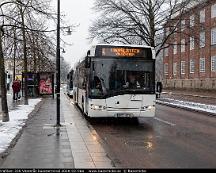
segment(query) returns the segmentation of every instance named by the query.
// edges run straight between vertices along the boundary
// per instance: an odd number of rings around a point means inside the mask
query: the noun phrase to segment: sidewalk
[[[57,130],[50,125],[55,124],[56,120],[55,105],[55,100],[47,98],[43,100],[43,104],[39,110],[27,123],[24,129],[20,138],[5,160],[1,166],[1,168],[72,168],[74,167],[72,154],[68,137],[67,132],[65,127],[62,127],[59,132],[61,134],[57,136]],[[62,116],[62,122],[64,121]]]
[[[205,104],[210,105],[216,105],[216,91],[203,91],[179,90],[164,90],[162,94],[161,95],[161,99],[167,98],[176,100],[187,101],[192,102]]]
[[[101,145],[99,137],[86,120],[72,103],[68,100],[64,94],[61,94],[61,121],[62,127],[60,128],[59,135],[57,135],[58,131],[52,125],[56,123],[56,101],[50,98],[45,98],[41,107],[39,110],[27,123],[20,138],[14,148],[13,148],[0,167],[3,168],[113,168],[111,160],[107,156],[107,154]]]
[[[192,91],[186,90],[164,90],[161,95],[161,96],[157,101],[158,104],[161,104],[173,107],[185,109],[190,111],[194,111],[204,113],[205,115],[212,116],[216,116],[216,92],[212,91],[196,91],[190,90]]]

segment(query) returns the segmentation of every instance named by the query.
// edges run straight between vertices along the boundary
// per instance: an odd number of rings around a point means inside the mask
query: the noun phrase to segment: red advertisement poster
[[[45,74],[40,74],[39,89],[39,93],[42,94],[52,94],[52,74],[44,73]]]

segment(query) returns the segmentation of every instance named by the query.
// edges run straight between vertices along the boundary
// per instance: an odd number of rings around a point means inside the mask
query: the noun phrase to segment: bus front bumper
[[[108,110],[110,109],[102,110],[92,110],[92,109],[88,112],[88,116],[93,117],[131,117],[129,118],[136,117],[144,117],[148,118],[156,116],[155,115],[155,108],[153,108],[149,110],[123,110],[125,111],[120,110],[116,111],[118,110]]]

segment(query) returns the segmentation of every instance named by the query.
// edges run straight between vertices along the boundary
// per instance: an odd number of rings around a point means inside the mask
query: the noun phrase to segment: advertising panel
[[[39,86],[39,93],[42,95],[49,95],[53,94],[52,81],[52,74],[50,73],[40,73]]]

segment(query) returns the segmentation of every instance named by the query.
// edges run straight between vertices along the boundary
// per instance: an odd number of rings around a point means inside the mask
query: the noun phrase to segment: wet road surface
[[[98,134],[104,144],[105,148],[109,154],[109,156],[113,161],[117,167],[128,168],[216,168],[216,152],[215,148],[216,144],[216,117],[212,117],[199,113],[169,107],[160,105],[157,105],[156,117],[152,119],[150,118],[139,118],[138,121],[134,120],[118,119],[113,118],[107,119],[91,119],[90,122]]]

